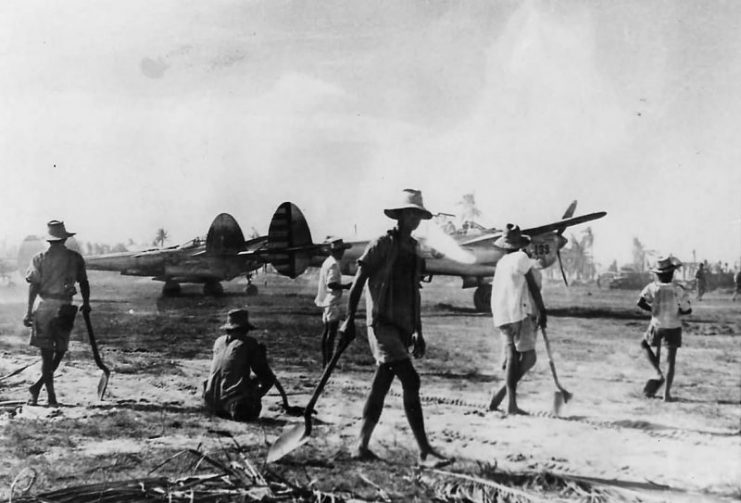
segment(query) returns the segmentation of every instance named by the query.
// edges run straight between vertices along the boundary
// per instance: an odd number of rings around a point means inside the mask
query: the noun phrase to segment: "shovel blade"
[[[298,424],[289,430],[283,433],[271,446],[268,451],[266,462],[269,463],[275,462],[305,443],[309,441],[309,435],[305,434],[307,429],[305,424]]]
[[[553,405],[553,409],[552,411],[555,416],[560,416],[563,405],[569,401],[573,397],[572,393],[569,392],[563,389],[554,392]]]
[[[103,400],[104,395],[107,388],[109,377],[108,373],[104,372],[101,376],[97,388],[97,392],[99,400]]]
[[[552,411],[555,416],[560,416],[563,405],[565,403],[565,399],[564,394],[560,391],[555,391],[553,398],[553,407]]]

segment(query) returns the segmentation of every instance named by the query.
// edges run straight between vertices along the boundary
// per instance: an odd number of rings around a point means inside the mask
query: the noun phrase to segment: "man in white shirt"
[[[497,410],[505,395],[509,396],[507,414],[527,414],[517,406],[516,393],[516,384],[536,362],[535,345],[538,326],[545,328],[547,321],[546,311],[534,273],[537,261],[530,258],[524,250],[530,243],[530,237],[521,234],[520,227],[508,223],[502,236],[493,245],[507,252],[498,262],[492,284],[491,305],[494,325],[499,329],[505,349],[506,361],[505,367],[506,385],[495,393],[489,405],[489,410]]]
[[[321,344],[323,367],[331,360],[334,350],[334,343],[341,317],[341,301],[342,291],[351,287],[351,283],[343,284],[339,264],[345,252],[351,245],[345,244],[341,238],[328,237],[325,243],[329,245],[330,254],[321,266],[316,295],[315,304],[324,310],[322,318],[323,328]]]
[[[675,258],[670,256],[660,258],[652,272],[656,273],[657,279],[642,290],[637,305],[652,315],[649,327],[641,343],[649,361],[657,374],[657,378],[649,380],[644,388],[644,394],[648,397],[653,397],[665,380],[660,367],[660,348],[662,344],[667,348],[667,364],[668,364],[664,394],[664,401],[668,402],[675,401],[670,392],[674,376],[677,350],[682,344],[682,326],[679,316],[692,313],[688,292],[681,284],[673,282],[674,270],[681,266],[681,262]],[[654,354],[652,347],[657,350]]]

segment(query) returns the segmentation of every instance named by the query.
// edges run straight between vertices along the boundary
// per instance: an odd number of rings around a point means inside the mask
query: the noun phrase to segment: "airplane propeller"
[[[556,253],[560,269],[565,285],[568,286],[568,283],[567,279],[563,265],[561,256],[560,251],[560,249],[557,249]]]
[[[438,225],[431,221],[423,221],[414,233],[414,237],[427,246],[441,253],[450,259],[463,264],[474,264],[476,260],[475,256],[470,252],[461,247],[454,239],[443,231]]]
[[[557,257],[560,269],[565,285],[568,286],[568,283],[563,264],[560,252],[561,246],[558,246],[556,252]],[[572,218],[576,208],[577,202],[575,199],[569,206],[566,211],[562,217],[562,220],[570,219]],[[557,234],[562,241],[565,246],[566,241],[563,237],[563,234],[567,227],[563,226],[556,230]]]

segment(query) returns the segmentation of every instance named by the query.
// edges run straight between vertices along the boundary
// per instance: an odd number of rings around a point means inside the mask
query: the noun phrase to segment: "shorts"
[[[409,348],[411,345],[411,334],[407,334],[393,325],[376,323],[376,326],[367,326],[367,335],[370,349],[378,365],[388,363],[409,359]]]
[[[324,307],[322,318],[323,323],[339,322],[341,318],[341,310],[340,306],[335,304],[336,305],[331,305]]]
[[[33,315],[33,321],[31,334],[29,344],[42,349],[50,349],[61,352],[67,351],[74,318],[63,320],[59,317],[60,308],[71,304],[67,301],[52,299],[45,299],[39,303],[36,310]]]
[[[535,350],[537,331],[536,318],[529,316],[520,321],[506,324],[498,327],[502,336],[504,346],[513,343],[517,352],[523,352]]]
[[[672,328],[657,328],[650,325],[644,336],[644,340],[651,346],[658,347],[663,342],[663,346],[678,348],[682,346],[682,327]]]

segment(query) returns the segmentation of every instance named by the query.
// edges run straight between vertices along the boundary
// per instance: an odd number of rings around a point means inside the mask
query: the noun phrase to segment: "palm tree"
[[[159,228],[156,233],[154,244],[159,246],[160,248],[164,247],[164,243],[168,240],[168,235],[167,231],[163,228]]]

